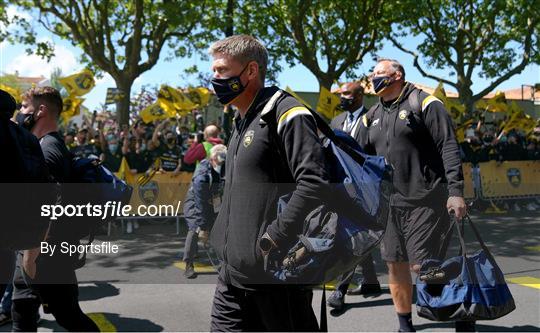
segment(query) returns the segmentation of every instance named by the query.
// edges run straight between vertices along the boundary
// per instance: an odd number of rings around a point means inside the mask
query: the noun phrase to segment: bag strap
[[[422,112],[421,104],[420,99],[420,92],[423,91],[419,89],[415,89],[409,94],[408,99],[409,104],[414,112],[421,114]]]
[[[469,223],[474,234],[482,249],[483,249],[492,265],[498,267],[495,260],[493,256],[481,237],[479,232],[475,225],[473,223],[469,215],[465,217]]]
[[[311,113],[315,120],[317,128],[321,131],[324,136],[354,159],[358,164],[363,165],[365,161],[365,158],[338,137],[322,117],[316,112],[310,108],[304,105],[305,108]],[[270,111],[270,109],[274,108],[275,102],[276,100],[272,101],[273,97],[268,104],[264,107],[263,114]],[[287,95],[292,96],[284,90],[279,90],[278,93]],[[269,106],[269,109],[266,109],[266,106]],[[270,106],[269,104],[274,104]]]

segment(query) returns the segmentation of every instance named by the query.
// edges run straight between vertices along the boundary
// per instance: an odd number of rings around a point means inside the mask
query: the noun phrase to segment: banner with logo
[[[524,197],[527,196],[540,196],[540,161],[507,161],[501,163],[494,161],[479,163],[482,192],[484,198]]]
[[[190,185],[193,174],[186,172],[180,172],[177,176],[170,173],[155,173],[152,177],[141,184],[137,181],[135,184],[131,183],[133,187],[133,192],[131,197],[130,204],[133,208],[133,212],[136,212],[137,207],[141,205],[173,205],[176,210],[178,202],[181,201],[180,207],[183,207],[184,200]],[[140,179],[143,174],[135,175],[134,179]]]
[[[121,100],[125,95],[123,91],[121,89],[117,88],[107,88],[106,98],[105,103],[105,105],[113,104]]]

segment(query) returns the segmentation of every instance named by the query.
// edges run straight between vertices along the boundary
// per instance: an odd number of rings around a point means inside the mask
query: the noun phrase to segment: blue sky
[[[56,53],[49,63],[36,56],[28,56],[25,51],[27,46],[21,45],[11,45],[4,42],[0,43],[0,72],[10,74],[17,70],[20,76],[38,76],[42,75],[48,78],[52,69],[59,66],[66,76],[80,70],[84,67],[79,61],[81,50],[64,41],[42,28],[37,27],[37,40],[48,40],[54,43],[56,48]],[[132,92],[138,92],[143,85],[154,85],[167,84],[181,87],[196,83],[193,77],[190,81],[186,81],[183,70],[193,65],[197,65],[200,70],[210,73],[210,63],[197,56],[190,58],[180,58],[169,61],[163,60],[171,51],[164,47],[161,54],[161,58],[153,68],[143,74],[135,81]],[[281,87],[289,86],[296,91],[318,91],[318,83],[315,77],[303,65],[299,64],[291,68],[287,64],[283,64],[284,69],[278,76],[278,82]],[[423,77],[413,66],[413,57],[393,47],[389,41],[377,55],[396,59],[404,65],[408,80],[433,87],[437,85],[436,81]],[[521,74],[514,76],[496,88],[502,90],[518,88],[523,84],[533,85],[540,82],[540,67],[536,65],[529,65]],[[86,95],[84,105],[91,110],[98,108],[100,104],[104,102],[107,88],[115,86],[113,79],[106,74],[102,79],[97,80],[96,87]],[[359,76],[369,71],[373,64],[369,54],[357,72]],[[486,86],[488,82],[476,76],[473,80],[473,91],[478,92]],[[403,41],[406,48],[413,49],[418,45],[419,39],[411,39]],[[435,71],[439,76],[447,76],[449,71]],[[450,87],[444,87],[448,90],[455,90]]]

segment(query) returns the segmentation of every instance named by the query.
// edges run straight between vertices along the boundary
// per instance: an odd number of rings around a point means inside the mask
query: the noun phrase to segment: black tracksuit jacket
[[[211,233],[211,243],[223,263],[220,275],[224,282],[240,288],[251,289],[257,288],[256,284],[262,284],[270,282],[263,270],[263,259],[258,244],[262,235],[267,232],[281,250],[287,251],[297,240],[297,235],[302,233],[303,222],[307,214],[322,203],[321,196],[325,191],[328,181],[322,145],[317,133],[316,123],[309,111],[290,95],[284,93],[275,102],[275,107],[269,112],[262,114],[263,109],[272,96],[280,89],[276,87],[267,87],[260,91],[243,119],[236,115],[234,129],[228,146],[223,203]],[[285,210],[277,217],[277,197],[291,192],[292,196]]]
[[[370,109],[363,120],[370,132],[362,144],[368,153],[384,156],[394,168],[393,179],[395,191],[391,199],[391,205],[399,207],[411,207],[440,205],[449,195],[463,197],[463,175],[459,150],[452,122],[441,101],[421,90],[419,94],[420,110],[413,110],[409,102],[409,95],[416,89],[411,83],[406,83],[399,98],[389,105],[380,101]]]

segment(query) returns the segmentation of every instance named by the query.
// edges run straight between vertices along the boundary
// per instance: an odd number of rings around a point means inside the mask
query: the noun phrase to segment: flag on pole
[[[187,92],[187,96],[190,101],[193,102],[197,109],[198,108],[202,108],[208,105],[210,100],[210,93],[209,89],[202,87],[199,87],[195,88],[188,88]]]
[[[76,96],[71,95],[63,99],[63,109],[60,115],[63,121],[63,122],[67,123],[71,117],[80,114],[80,108],[84,99],[77,96]]]
[[[160,107],[170,114],[177,114],[177,113],[181,115],[196,108],[197,107],[184,93],[177,89],[173,88],[169,86],[163,85],[160,89],[158,93],[158,103]]]
[[[338,105],[340,104],[340,100],[338,96],[332,93],[326,88],[321,86],[319,98],[317,106],[317,112],[322,115],[328,119],[334,118],[339,112],[336,110]]]
[[[85,70],[63,78],[60,78],[59,81],[66,89],[69,95],[77,96],[81,96],[86,94],[94,88],[95,82],[93,73],[90,70],[86,69]]]
[[[118,173],[117,174],[120,179],[124,180],[127,184],[131,185],[135,184],[136,181],[134,176],[131,172],[131,170],[128,164],[126,157],[124,156],[122,159],[119,169]]]
[[[304,100],[298,95],[288,86],[287,86],[285,90],[287,92],[293,96],[295,98],[301,103],[307,107],[311,109],[312,109],[311,105]]]
[[[156,120],[168,119],[169,118],[175,117],[175,113],[171,113],[162,108],[159,103],[155,103],[148,106],[139,113],[140,116],[143,121],[143,122],[148,123],[152,122]]]

